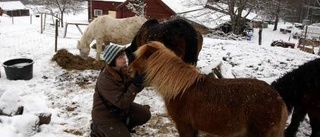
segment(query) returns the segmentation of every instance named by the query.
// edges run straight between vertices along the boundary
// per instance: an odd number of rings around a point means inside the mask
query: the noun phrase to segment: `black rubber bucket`
[[[4,67],[7,79],[12,80],[30,80],[33,76],[33,60],[25,58],[17,58],[19,59],[15,59],[9,60],[3,63],[3,67]]]

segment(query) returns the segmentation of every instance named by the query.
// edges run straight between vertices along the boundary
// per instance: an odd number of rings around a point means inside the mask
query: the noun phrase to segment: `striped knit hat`
[[[123,47],[116,45],[110,45],[106,47],[104,51],[103,56],[104,60],[108,63],[107,64],[111,65],[110,64],[115,58],[118,53],[122,50],[124,50],[124,47]]]

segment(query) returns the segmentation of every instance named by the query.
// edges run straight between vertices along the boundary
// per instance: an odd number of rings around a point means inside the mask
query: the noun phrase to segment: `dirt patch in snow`
[[[56,52],[56,53],[51,60],[57,62],[58,65],[67,70],[90,70],[88,69],[95,70],[99,70],[103,68],[106,64],[106,62],[101,60],[99,61],[97,61],[93,58],[89,57],[86,59],[81,58],[79,55],[74,55],[67,50],[65,49],[61,49]]]

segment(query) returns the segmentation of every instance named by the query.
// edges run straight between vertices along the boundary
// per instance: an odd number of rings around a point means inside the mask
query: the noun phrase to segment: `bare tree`
[[[131,9],[131,13],[132,11],[135,15],[140,16],[145,16],[145,10],[144,10],[146,5],[143,0],[129,0],[129,2],[126,6],[130,11]]]
[[[272,4],[270,5],[275,4],[276,9],[274,13],[273,13],[275,17],[275,24],[273,30],[274,31],[276,31],[278,26],[280,12],[281,10],[282,5],[281,7],[282,3],[281,5],[281,0],[275,0],[277,1],[271,0],[275,2],[274,3],[270,3]]]
[[[281,17],[287,15],[283,13],[293,12],[292,11],[292,9],[288,8],[288,4],[286,0],[269,0],[271,1],[266,1],[260,10],[262,10],[264,14],[265,15],[269,17],[270,19],[274,19],[274,22],[275,24],[273,29],[274,31],[277,30],[279,20]]]
[[[83,8],[81,7],[82,3],[81,1],[77,0],[44,0],[44,3],[47,9],[50,11],[51,15],[58,19],[61,25],[62,28],[63,26],[63,18],[65,13],[76,12],[82,10]]]
[[[219,3],[222,3],[227,5],[228,7],[226,12],[225,9],[223,9],[219,10],[223,12],[223,11],[230,16],[231,22],[232,30],[234,34],[240,34],[242,29],[245,24],[245,20],[246,18],[250,13],[257,5],[259,2],[258,0],[220,0]],[[209,3],[217,3],[217,0],[208,0]],[[210,8],[209,6],[208,8]]]

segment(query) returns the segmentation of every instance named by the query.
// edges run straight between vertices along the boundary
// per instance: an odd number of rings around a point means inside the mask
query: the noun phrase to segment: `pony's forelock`
[[[142,45],[144,46],[139,47],[134,53],[137,59],[138,58],[139,58],[143,55],[147,48],[147,45]]]

